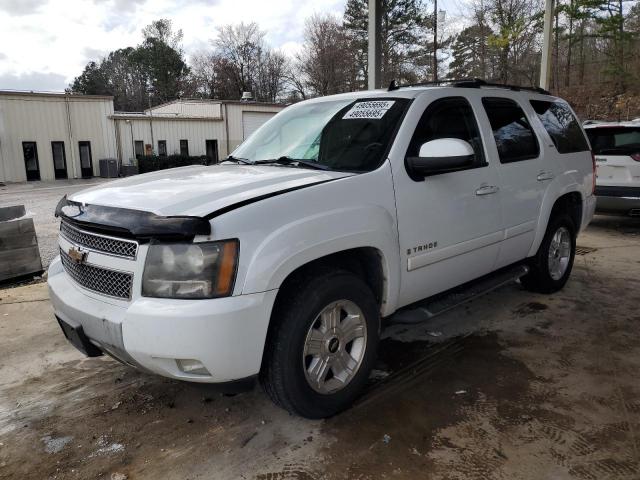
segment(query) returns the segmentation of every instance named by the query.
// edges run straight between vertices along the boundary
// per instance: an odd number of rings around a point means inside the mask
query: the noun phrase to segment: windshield
[[[233,158],[250,162],[278,161],[286,158],[290,165],[292,160],[301,160],[300,165],[313,164],[326,169],[362,172],[376,169],[381,163],[409,101],[408,99],[396,98],[392,99],[378,99],[340,100],[294,105],[284,110],[262,126],[232,153]]]
[[[586,131],[595,154],[628,155],[640,153],[640,127],[602,127],[586,129]]]

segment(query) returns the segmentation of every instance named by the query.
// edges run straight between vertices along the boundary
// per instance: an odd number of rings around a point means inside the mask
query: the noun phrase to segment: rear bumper
[[[596,210],[599,213],[605,213],[640,216],[640,187],[603,186],[596,186],[597,205]]]
[[[49,267],[48,283],[51,301],[57,318],[74,327],[80,326],[90,342],[106,353],[130,365],[171,378],[204,383],[225,383],[253,376],[259,373],[270,316],[277,290],[247,295],[208,300],[182,300],[147,298],[139,298],[124,306],[104,302],[88,295],[65,274],[58,256]],[[186,373],[180,369],[177,360],[196,360],[205,367],[209,375]]]

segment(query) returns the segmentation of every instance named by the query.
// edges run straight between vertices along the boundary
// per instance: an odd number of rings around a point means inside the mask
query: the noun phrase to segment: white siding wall
[[[205,100],[200,101],[184,100],[181,100],[151,108],[153,115],[160,114],[175,114],[192,117],[217,118],[221,118],[221,106],[220,102]]]
[[[180,154],[180,139],[188,139],[189,155],[206,155],[206,140],[218,140],[219,158],[223,157],[224,133],[224,124],[223,120],[175,119],[158,118],[153,117],[153,152],[158,155],[158,140],[165,140],[167,144],[167,155]],[[120,133],[123,162],[128,164],[128,160],[135,157],[131,137],[131,131],[133,127],[133,141],[142,141],[146,144],[151,144],[151,127],[149,117],[143,118],[131,118],[128,125],[124,119],[116,117]]]
[[[17,182],[26,180],[26,175],[22,147],[23,141],[35,141],[37,148],[41,180],[51,180],[55,179],[51,141],[64,141],[68,178],[77,178],[81,177],[78,141],[90,141],[91,145],[94,173],[98,175],[99,169],[98,159],[116,156],[115,132],[113,122],[108,116],[113,113],[113,101],[108,98],[69,97],[69,112],[71,116],[71,138],[69,134],[67,109],[65,95],[11,94],[2,93],[0,97],[0,181]]]
[[[55,179],[51,141],[64,141],[68,178],[77,178],[81,176],[78,141],[90,141],[94,175],[99,175],[99,159],[104,158],[119,158],[126,164],[134,155],[131,134],[133,128],[133,141],[140,140],[147,144],[151,144],[150,116],[138,115],[114,114],[112,98],[103,97],[66,96],[62,94],[27,94],[0,92],[0,181],[16,182],[25,181],[26,177],[22,147],[22,141],[36,141],[41,180]],[[243,112],[269,113],[274,114],[282,110],[281,106],[252,103],[204,101],[179,101],[153,109],[153,151],[158,154],[158,140],[167,140],[167,154],[180,153],[180,139],[188,139],[190,155],[206,155],[206,139],[218,140],[219,159],[224,158],[244,140],[243,129]],[[67,100],[71,119],[71,134],[68,127]],[[119,147],[115,137],[117,132],[120,138]],[[125,123],[125,119],[130,119],[130,124]]]

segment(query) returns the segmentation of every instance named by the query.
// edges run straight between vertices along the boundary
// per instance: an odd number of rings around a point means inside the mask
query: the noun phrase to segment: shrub
[[[203,155],[199,156],[186,156],[180,155],[158,156],[155,155],[151,156],[142,156],[138,158],[138,170],[140,174],[160,170],[191,165],[209,165],[209,158]]]

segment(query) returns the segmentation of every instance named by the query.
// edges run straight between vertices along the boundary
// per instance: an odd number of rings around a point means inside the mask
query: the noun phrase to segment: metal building
[[[73,178],[90,177],[99,174],[98,158],[116,158],[116,142],[112,121],[109,117],[114,114],[112,97],[41,93],[25,93],[0,91],[0,181],[17,182],[28,180],[52,180],[58,178]]]
[[[182,154],[191,155],[208,155],[213,162],[226,156],[257,128],[283,108],[284,105],[237,101],[199,100],[177,100],[137,113],[114,112],[112,97],[68,94],[0,91],[0,182],[19,182],[29,180],[49,180],[71,178],[86,178],[99,175],[99,159],[115,158],[122,164],[132,164],[137,156],[153,154],[160,155]]]
[[[141,113],[117,112],[110,116],[116,124],[116,135],[118,139],[118,158],[125,164],[138,156],[151,154],[162,155],[182,154],[210,156],[214,161],[226,156],[246,138],[276,113],[284,108],[282,104],[234,101],[180,99],[148,109]]]

